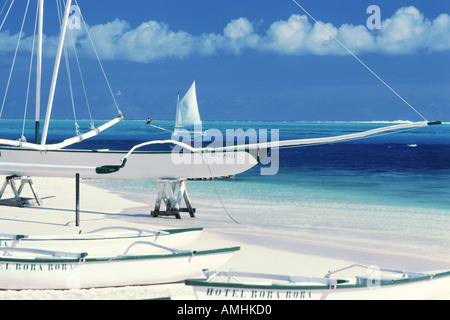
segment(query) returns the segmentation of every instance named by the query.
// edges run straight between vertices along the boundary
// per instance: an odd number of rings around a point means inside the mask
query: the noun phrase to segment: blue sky
[[[90,31],[119,105],[128,119],[174,119],[178,92],[185,93],[195,79],[200,112],[204,120],[288,120],[297,121],[409,120],[418,121],[422,119],[340,47],[327,33],[331,32],[423,115],[429,120],[450,121],[450,1],[444,0],[369,0],[303,0],[297,1],[327,28],[327,32],[318,26],[291,0],[131,0],[77,0]],[[103,119],[113,117],[116,112],[89,45],[85,32],[80,31],[75,34],[93,117]],[[31,2],[30,12],[2,118],[22,118],[23,114],[28,65],[34,23],[35,1]],[[0,34],[0,97],[3,97],[26,1],[21,0],[12,10]],[[43,90],[45,108],[57,39],[55,1],[48,0],[46,4],[45,47]],[[72,118],[72,112],[64,63],[62,65],[55,103],[54,118]],[[366,11],[369,5],[377,5],[381,10],[381,30],[370,30],[365,24],[370,15]],[[78,118],[88,118],[80,85],[74,80]],[[76,65],[71,57],[71,74],[76,78]],[[27,116],[33,119],[33,112],[29,111]],[[33,88],[29,99],[34,98]]]

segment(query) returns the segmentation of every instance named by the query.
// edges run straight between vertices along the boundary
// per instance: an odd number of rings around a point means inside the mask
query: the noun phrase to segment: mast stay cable
[[[416,114],[420,116],[423,120],[428,121],[424,116],[420,113],[409,103],[398,93],[390,86],[377,74],[369,67],[359,58],[346,46],[335,36],[331,33],[329,31],[322,23],[318,21],[305,9],[295,0],[292,0],[303,12],[325,31],[327,32],[328,36],[330,36],[351,55],[364,67],[373,75],[384,85],[400,99],[413,110]]]
[[[118,105],[117,101],[113,92],[109,81],[106,75],[106,73],[104,69],[102,64],[90,33],[88,27],[82,14],[81,11],[79,13],[84,26],[89,39],[92,46],[102,72],[108,87],[113,100],[116,108],[120,116],[122,113]],[[75,0],[75,3],[78,7],[78,4],[77,0]]]
[[[0,32],[1,30],[2,29],[5,22],[8,16],[12,6],[14,4],[14,0],[12,0],[12,1],[6,13],[1,25],[0,26]],[[7,1],[6,1],[0,12],[0,16],[2,12],[3,14],[3,10],[4,10],[7,3]]]
[[[12,76],[17,56],[19,49],[19,47],[21,40],[23,32],[24,25],[26,20],[26,18],[28,11],[30,0],[28,0],[20,31],[17,43],[13,60],[9,75],[5,92],[2,104],[0,111],[0,119],[2,116],[6,100],[9,89]],[[4,22],[4,21],[0,27],[0,31],[2,27]],[[8,11],[7,15],[9,13],[9,9]],[[5,19],[6,21],[6,16]]]
[[[28,78],[28,82],[26,95],[25,106],[23,121],[21,138],[19,139],[22,141],[26,141],[25,134],[25,129],[27,112],[28,108],[29,96],[31,80],[32,71],[33,67],[34,54],[36,35],[37,28],[38,22],[39,11],[38,9],[36,10],[35,27],[34,25],[33,39],[31,51],[30,65]],[[37,5],[39,8],[39,1],[37,1]]]
[[[69,89],[72,107],[75,125],[75,131],[77,135],[80,135],[79,128],[77,121],[75,106],[73,91],[72,81],[70,67],[68,56],[67,46],[67,42],[65,40],[64,45],[64,53],[66,69],[68,80]],[[62,21],[61,17],[63,16],[62,10],[61,12],[62,5],[59,0],[56,1],[56,2],[60,27],[61,29],[62,27]]]

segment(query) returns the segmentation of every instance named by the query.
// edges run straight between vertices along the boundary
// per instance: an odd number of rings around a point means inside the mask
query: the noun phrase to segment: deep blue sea
[[[360,140],[326,145],[281,149],[279,153],[279,174],[266,176],[260,174],[260,165],[229,180],[219,180],[215,184],[223,197],[270,201],[274,203],[287,203],[295,205],[306,201],[318,203],[322,202],[393,205],[450,210],[450,123]],[[252,129],[259,133],[261,129],[278,130],[280,140],[333,136],[363,131],[395,123],[347,122],[271,122],[229,121],[223,122],[207,121],[203,123],[203,130],[218,129],[225,134],[227,129],[242,129],[245,133]],[[136,144],[153,139],[171,139],[172,121],[153,121],[154,127],[148,126],[144,121],[125,121],[113,127],[96,137],[73,147],[82,148],[128,150]],[[75,125],[73,120],[54,120],[50,126],[49,142],[57,142],[75,135]],[[5,138],[19,139],[22,128],[22,120],[1,120],[0,135]],[[143,180],[125,184],[128,191],[146,193],[156,191],[155,184]],[[189,187],[192,193],[212,193],[210,186],[201,182],[191,181]],[[25,135],[29,142],[33,140],[34,125],[31,121],[26,123]],[[78,121],[82,133],[89,129],[90,121]],[[114,185],[114,181],[101,182]]]

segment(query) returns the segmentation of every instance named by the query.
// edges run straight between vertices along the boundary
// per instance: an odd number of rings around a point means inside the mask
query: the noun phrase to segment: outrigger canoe
[[[6,247],[0,248],[0,289],[18,290],[35,289],[84,289],[91,288],[159,284],[177,282],[193,277],[200,277],[204,268],[216,268],[221,266],[240,248],[236,247],[198,251],[172,249],[150,242],[137,241],[125,252],[121,255],[106,257],[90,257],[88,253],[72,253],[32,249]],[[151,253],[147,255],[139,255],[129,254],[133,246],[150,246]],[[155,252],[154,246],[162,250],[159,252]]]
[[[154,243],[169,247],[182,247],[194,241],[202,232],[203,228],[178,229],[162,230],[156,231],[125,227],[107,227],[80,234],[49,236],[48,235],[38,236],[12,234],[0,234],[0,247],[13,247],[53,251],[76,252],[82,252],[87,251],[90,256],[109,256],[122,254],[129,246],[137,241],[155,242]],[[143,248],[142,252],[138,251],[141,247],[135,249],[137,253],[149,253],[148,246]]]
[[[351,266],[328,273],[325,277],[321,278],[294,276],[225,271],[219,272],[205,270],[206,279],[199,279],[186,280],[185,284],[193,287],[195,295],[198,300],[321,300],[423,300],[441,299],[450,296],[450,270],[431,272],[406,272],[397,270],[379,269],[372,269],[368,266],[356,265]],[[365,269],[364,275],[350,278],[331,278],[330,276],[334,273],[355,267],[361,267]],[[380,275],[386,272],[390,275]]]

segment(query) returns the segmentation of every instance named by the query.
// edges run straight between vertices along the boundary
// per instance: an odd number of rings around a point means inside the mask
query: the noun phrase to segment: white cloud
[[[229,38],[234,40],[239,39],[243,39],[250,35],[254,33],[254,29],[252,24],[246,19],[241,17],[241,18],[234,20],[233,20],[225,27],[224,31],[224,35]]]
[[[246,19],[241,17],[241,18],[231,21],[224,29],[223,47],[231,50],[236,53],[240,53],[242,49],[248,48],[252,48],[257,49],[260,38],[257,34],[255,34],[253,25]]]
[[[414,7],[400,8],[392,18],[388,19],[382,23],[380,36],[376,39],[378,49],[388,53],[399,53],[397,54],[414,52],[424,46],[428,31],[432,25],[432,22],[424,18],[424,16]]]
[[[151,21],[143,23],[135,29],[131,29],[128,22],[116,19],[112,22],[102,25],[93,26],[89,28],[95,46],[101,58],[107,60],[114,60],[118,59],[139,62],[145,62],[170,57],[183,58],[191,54],[193,50],[194,37],[182,31],[174,32],[169,30],[168,24]],[[78,36],[78,43],[82,48],[86,52],[92,51],[90,42],[84,33],[83,37]]]
[[[206,33],[199,35],[192,35],[184,31],[172,31],[167,23],[155,21],[148,21],[133,29],[128,22],[117,19],[109,23],[92,26],[89,29],[100,57],[104,60],[125,60],[139,62],[147,62],[167,58],[184,58],[196,55],[207,56],[226,53],[237,54],[250,50],[287,55],[342,55],[347,53],[331,36],[336,37],[356,54],[371,53],[399,55],[450,50],[450,15],[442,14],[433,20],[428,20],[416,7],[402,7],[391,17],[383,21],[380,30],[373,31],[362,25],[345,24],[338,26],[323,22],[325,29],[318,24],[313,24],[305,15],[293,14],[288,19],[272,23],[265,31],[258,33],[254,24],[244,17],[230,21],[221,33]],[[0,34],[0,54],[14,49],[18,37],[5,31]],[[93,55],[89,40],[85,33],[79,31],[74,33],[77,40],[77,45],[85,55]],[[48,37],[46,41],[47,53],[55,52],[57,37]],[[23,42],[31,43],[29,36]]]
[[[0,53],[9,52],[11,51],[11,48],[15,48],[17,44],[17,39],[18,35],[12,36],[11,36],[9,31],[5,31],[5,32],[0,33]]]
[[[429,36],[428,38],[431,43],[430,48],[431,46],[437,51],[444,51],[450,49],[450,37],[448,36],[450,33],[450,16],[446,14],[442,14],[432,22],[433,24],[429,31]]]
[[[308,36],[311,32],[312,27],[308,21],[307,16],[293,15],[286,21],[279,21],[272,24],[269,28],[265,36],[264,42],[265,42],[264,48],[270,51],[286,54],[293,54],[306,53],[305,49],[307,45]]]
[[[331,36],[335,37],[356,54],[365,53],[394,54],[412,54],[423,51],[432,52],[450,50],[450,15],[442,14],[433,20],[427,19],[416,7],[405,7],[399,9],[394,15],[383,22],[379,31],[371,31],[366,26],[345,24],[337,27],[329,23],[312,24],[304,15],[292,15],[289,19],[273,23],[263,37],[266,44],[265,48],[274,52],[295,55],[311,54],[324,55],[339,55],[347,53]]]

